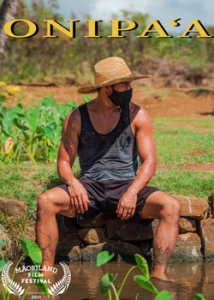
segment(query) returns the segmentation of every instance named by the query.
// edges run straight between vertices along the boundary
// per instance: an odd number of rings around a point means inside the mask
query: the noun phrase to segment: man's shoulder
[[[130,111],[130,116],[131,122],[143,123],[148,120],[150,120],[149,114],[148,113],[145,108],[142,108],[144,107],[138,105],[135,103],[131,102],[129,107]]]
[[[64,132],[68,130],[74,130],[78,132],[79,132],[80,125],[81,123],[81,119],[79,109],[79,107],[69,113],[66,117],[63,124],[63,130]]]
[[[76,108],[70,112],[67,116],[65,120],[67,119],[69,122],[72,122],[76,120],[76,118],[80,116],[80,111],[78,106],[77,108]]]

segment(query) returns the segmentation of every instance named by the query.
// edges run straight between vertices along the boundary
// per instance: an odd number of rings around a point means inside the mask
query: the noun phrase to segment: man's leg
[[[166,273],[167,266],[174,249],[177,240],[178,232],[178,223],[180,215],[180,204],[177,200],[165,193],[160,191],[156,191],[149,196],[146,201],[143,209],[141,215],[143,219],[156,218],[160,220],[158,227],[156,231],[153,243],[154,258],[153,262],[153,271],[151,276],[163,280],[170,281]]]
[[[37,207],[36,235],[36,240],[42,252],[43,259],[42,266],[53,266],[54,263],[55,253],[58,241],[58,230],[56,218],[56,214],[60,214],[71,217],[75,217],[76,215],[75,209],[71,208],[70,198],[67,192],[66,192],[61,188],[57,187],[47,191],[40,196],[38,200]]]

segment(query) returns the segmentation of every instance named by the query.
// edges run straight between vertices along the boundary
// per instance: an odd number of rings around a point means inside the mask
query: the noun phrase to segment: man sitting
[[[118,218],[125,220],[131,219],[136,220],[141,218],[143,223],[156,217],[160,221],[156,231],[153,244],[154,260],[152,276],[162,280],[170,280],[166,273],[167,265],[174,249],[178,233],[178,226],[180,207],[179,202],[167,194],[153,187],[146,186],[156,170],[156,152],[152,132],[152,125],[148,114],[145,109],[131,102],[132,94],[131,82],[148,76],[132,73],[122,58],[116,57],[109,57],[97,63],[94,68],[95,84],[81,86],[78,91],[82,93],[98,92],[97,98],[88,103],[80,106],[69,114],[65,120],[63,127],[63,133],[58,155],[58,174],[65,184],[47,191],[40,196],[38,200],[36,230],[37,242],[43,253],[43,266],[50,266],[54,265],[55,252],[58,241],[58,232],[56,220],[56,215],[60,214],[70,217],[76,217],[80,221],[106,210],[116,212]],[[80,179],[76,179],[71,169],[77,153],[79,157],[81,173]],[[139,157],[141,165],[138,171],[137,155]]]

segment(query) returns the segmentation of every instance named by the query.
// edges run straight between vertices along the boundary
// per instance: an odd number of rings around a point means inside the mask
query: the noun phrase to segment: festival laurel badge
[[[9,272],[10,268],[13,263],[12,262],[8,262],[4,267],[2,271],[2,283],[4,287],[9,293],[14,295],[18,297],[19,299],[25,293],[26,289],[22,287],[22,285],[10,278]],[[71,274],[70,270],[66,264],[62,262],[60,262],[61,267],[62,266],[64,274],[62,278],[58,281],[49,286],[48,291],[52,298],[56,297],[57,295],[65,293],[68,288],[70,284],[71,278]],[[44,271],[48,270],[45,267],[41,269],[39,268],[35,268],[35,266],[27,266],[29,267],[24,267],[17,269],[16,268],[16,273],[19,273],[33,271]],[[28,285],[37,282],[38,283],[43,281],[43,282],[47,283],[45,279],[42,277],[43,278],[33,279],[21,279],[22,283],[28,283]],[[41,299],[41,295],[37,295],[39,296],[32,296],[31,299]],[[52,272],[55,273],[57,272],[57,268],[49,268],[53,270]],[[48,281],[48,283],[52,283],[50,282]]]

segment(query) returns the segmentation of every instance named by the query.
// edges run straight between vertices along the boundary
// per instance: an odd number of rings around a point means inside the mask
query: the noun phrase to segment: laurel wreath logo
[[[25,288],[24,288],[19,284],[10,278],[9,274],[9,270],[11,266],[13,263],[12,262],[8,262],[4,267],[2,271],[2,282],[5,289],[11,294],[13,294],[19,298],[20,298],[23,293],[25,292]],[[64,273],[63,278],[52,285],[48,290],[50,294],[53,298],[59,294],[61,294],[65,292],[68,288],[71,280],[71,274],[70,270],[66,264],[62,262],[60,262],[61,267],[62,266]]]
[[[62,279],[58,281],[54,284],[48,289],[49,292],[52,297],[53,298],[59,294],[61,294],[65,292],[68,288],[71,280],[71,274],[70,270],[66,264],[62,262],[60,262],[61,267],[62,266],[64,273],[63,277]]]
[[[23,293],[24,293],[25,289],[20,285],[11,279],[9,275],[9,271],[10,267],[13,263],[12,262],[8,262],[4,267],[2,271],[2,282],[5,289],[11,294],[13,294],[20,298]]]

